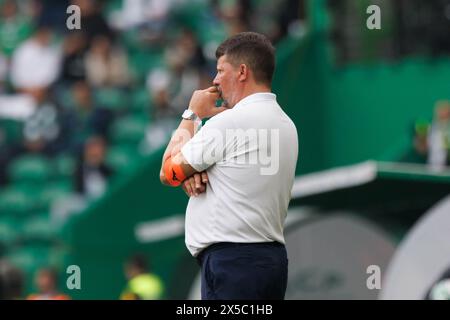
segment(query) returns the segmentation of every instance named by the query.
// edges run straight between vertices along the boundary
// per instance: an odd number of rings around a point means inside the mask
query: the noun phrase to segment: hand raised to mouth
[[[220,92],[216,86],[212,86],[204,90],[196,90],[193,94],[190,102],[189,107],[200,119],[207,118],[211,117],[226,110],[225,106],[216,107],[215,103],[221,96]]]

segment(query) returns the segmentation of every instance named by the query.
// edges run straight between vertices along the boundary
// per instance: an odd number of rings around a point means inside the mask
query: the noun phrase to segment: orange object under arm
[[[181,184],[186,178],[186,176],[183,171],[180,164],[174,164],[171,157],[169,157],[164,163],[163,169],[165,177],[169,185],[176,187],[181,185]]]

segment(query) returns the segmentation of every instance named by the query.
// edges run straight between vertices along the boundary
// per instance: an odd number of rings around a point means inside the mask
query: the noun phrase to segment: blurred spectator
[[[8,173],[7,175],[8,170],[8,166],[11,160],[11,154],[10,156],[9,151],[8,147],[3,144],[0,147],[0,188],[8,183]],[[4,135],[3,131],[0,134]]]
[[[169,64],[171,61],[175,68],[185,66],[201,70],[201,69],[206,67],[206,59],[203,52],[202,48],[196,35],[191,29],[186,28],[182,29],[173,46],[167,52]]]
[[[170,137],[172,133],[176,128],[178,124],[177,116],[181,113],[179,110],[173,106],[173,100],[171,100],[169,88],[171,84],[172,78],[168,71],[164,69],[154,69],[149,75],[147,82],[147,87],[149,94],[152,98],[152,108],[150,108],[151,117],[154,121],[148,125],[144,139],[141,145],[141,151],[145,154],[149,154],[161,147]]]
[[[105,191],[108,183],[108,179],[113,175],[112,169],[105,163],[106,147],[104,139],[95,136],[88,139],[85,144],[84,151],[76,168],[74,179],[75,181],[75,190],[80,194],[90,199],[95,199],[101,196]]]
[[[14,158],[25,152],[23,141],[23,121],[33,115],[36,109],[36,105],[33,99],[27,95],[4,95],[0,94],[0,185],[4,185],[8,183],[8,169],[9,165]]]
[[[5,56],[10,57],[15,49],[18,47],[21,42],[28,38],[32,31],[32,26],[31,21],[28,17],[21,14],[18,9],[18,5],[16,0],[4,0],[0,6],[0,50]]]
[[[109,38],[113,38],[114,34],[102,14],[103,4],[100,0],[72,0],[71,3],[80,7],[81,13],[81,31],[85,33],[88,43],[91,43],[93,38],[97,36],[105,36]]]
[[[270,35],[270,38],[276,43],[282,39],[289,34],[304,33],[304,27],[307,17],[307,4],[306,0],[286,0],[284,5],[278,15],[278,19],[276,29],[274,33]]]
[[[34,91],[37,107],[32,115],[25,120],[23,134],[25,151],[37,153],[43,153],[49,155],[53,155],[61,151],[65,147],[64,134],[66,129],[62,122],[62,115],[61,108],[51,96],[45,88],[40,90]]]
[[[206,59],[203,53],[202,49],[196,36],[190,29],[183,29],[172,46],[168,47],[165,53],[165,58],[170,68],[171,73],[172,73],[168,90],[170,89],[169,93],[172,106],[180,113],[185,107],[188,104],[193,91],[194,91],[199,87],[201,74],[206,68]]]
[[[156,121],[175,116],[178,114],[176,109],[171,105],[169,89],[172,79],[168,71],[164,69],[154,69],[149,75],[147,82],[148,91],[153,99],[153,104],[154,104],[152,116]]]
[[[191,29],[183,28],[172,45],[168,47],[165,53],[165,59],[170,69],[157,68],[151,71],[147,78],[147,88],[152,98],[153,104],[151,118],[155,121],[148,126],[145,138],[141,146],[143,153],[150,153],[162,146],[170,137],[177,124],[177,120],[173,120],[179,116],[189,103],[193,91],[200,87],[207,88],[211,83],[212,79],[208,75],[207,62],[201,46],[194,32]]]
[[[432,169],[439,170],[450,164],[450,159],[449,155],[450,151],[450,101],[445,100],[443,101],[438,101],[436,105],[434,119],[430,129],[428,144],[429,153],[428,162]]]
[[[94,38],[91,47],[86,56],[86,62],[85,67],[87,71],[87,77],[90,84],[97,87],[106,87],[110,86],[119,87],[124,87],[129,83],[130,79],[127,57],[124,51],[118,47],[113,45],[110,39],[104,36],[99,36]]]
[[[69,32],[66,36],[64,43],[64,53],[62,65],[61,80],[67,84],[71,84],[77,81],[84,81],[86,78],[85,55],[87,50],[87,41],[84,33],[78,31],[73,32]]]
[[[0,54],[0,94],[4,92],[5,90],[5,84],[7,79],[8,73],[8,62],[6,57],[1,53]]]
[[[70,297],[58,291],[58,276],[56,270],[49,268],[44,268],[37,271],[35,278],[35,285],[37,289],[38,293],[29,295],[26,300],[70,300]]]
[[[399,159],[399,161],[409,163],[427,164],[428,150],[428,146],[429,124],[424,121],[418,121],[414,124],[412,133],[413,139],[412,146],[405,155]]]
[[[23,292],[24,282],[24,278],[23,274],[21,270],[15,267],[5,260],[0,260],[0,300],[17,300],[22,298]]]
[[[147,259],[141,255],[135,255],[128,260],[125,265],[125,274],[128,281],[127,287],[124,290],[120,297],[121,300],[155,300],[162,299],[164,291],[164,286],[160,278],[151,272],[147,264]]]
[[[152,118],[157,121],[161,121],[167,119],[173,118],[179,114],[171,105],[169,99],[169,93],[167,89],[163,89],[159,90],[155,90],[153,94],[153,109]]]
[[[34,0],[34,6],[35,14],[39,16],[39,21],[50,27],[54,30],[61,32],[66,31],[66,20],[68,16],[66,12],[67,9],[70,4],[70,0]]]
[[[32,38],[23,43],[14,53],[11,66],[11,77],[12,83],[17,90],[28,92],[33,95],[39,94],[39,91],[48,87],[56,80],[59,74],[61,65],[61,54],[59,48],[52,45],[52,30],[42,25],[35,33]]]
[[[113,119],[112,113],[108,110],[98,107],[95,103],[91,89],[87,83],[83,81],[79,81],[74,84],[72,88],[72,92],[75,105],[73,110],[68,110],[65,119],[65,123],[70,133],[66,138],[66,140],[73,152],[78,153],[80,152],[83,145],[87,138],[93,135],[98,135],[106,139],[108,133],[109,127]]]
[[[219,16],[222,19],[226,22],[230,30],[235,30],[237,26],[243,31],[247,31],[254,28],[253,21],[253,16],[251,15],[252,7],[252,0],[213,0],[212,3],[213,8]],[[235,33],[229,32],[230,36]]]
[[[169,12],[175,1],[173,0],[123,0],[121,10],[114,12],[112,19],[112,23],[116,28],[121,30],[134,28],[137,27],[148,27],[148,28],[158,32],[162,32],[168,21]]]

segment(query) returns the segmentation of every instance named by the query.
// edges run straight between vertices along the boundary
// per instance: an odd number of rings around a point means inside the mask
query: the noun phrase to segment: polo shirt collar
[[[244,105],[251,103],[266,101],[276,101],[276,96],[274,93],[268,92],[262,92],[258,93],[255,93],[248,96],[241,100],[235,105],[233,109],[239,108]]]

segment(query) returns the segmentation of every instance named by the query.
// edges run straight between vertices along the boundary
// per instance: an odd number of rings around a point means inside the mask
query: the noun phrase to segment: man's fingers
[[[220,97],[220,93],[218,92],[210,92],[206,93],[208,94],[210,98],[214,100],[218,100]],[[215,101],[214,102],[215,104]]]
[[[189,180],[185,180],[182,187],[186,194],[190,197],[192,196],[192,191]]]
[[[206,185],[202,184],[200,188],[198,189],[197,189],[199,194],[201,194],[205,192],[206,190]]]
[[[216,86],[212,86],[208,88],[207,87],[206,91],[212,93],[216,93],[216,92],[218,93],[219,91],[217,87]]]
[[[194,177],[195,184],[195,188],[198,189],[200,188],[202,183],[201,178],[201,174],[196,173],[193,177]]]
[[[183,182],[182,187],[185,192],[189,197],[193,196],[197,196],[200,194],[204,193],[206,190],[206,184],[208,180],[208,177],[205,171],[202,173],[197,173]]]
[[[191,189],[192,189],[192,193],[194,196],[198,196],[198,192],[197,194],[195,183],[195,179],[192,177],[187,181],[189,181]]]

